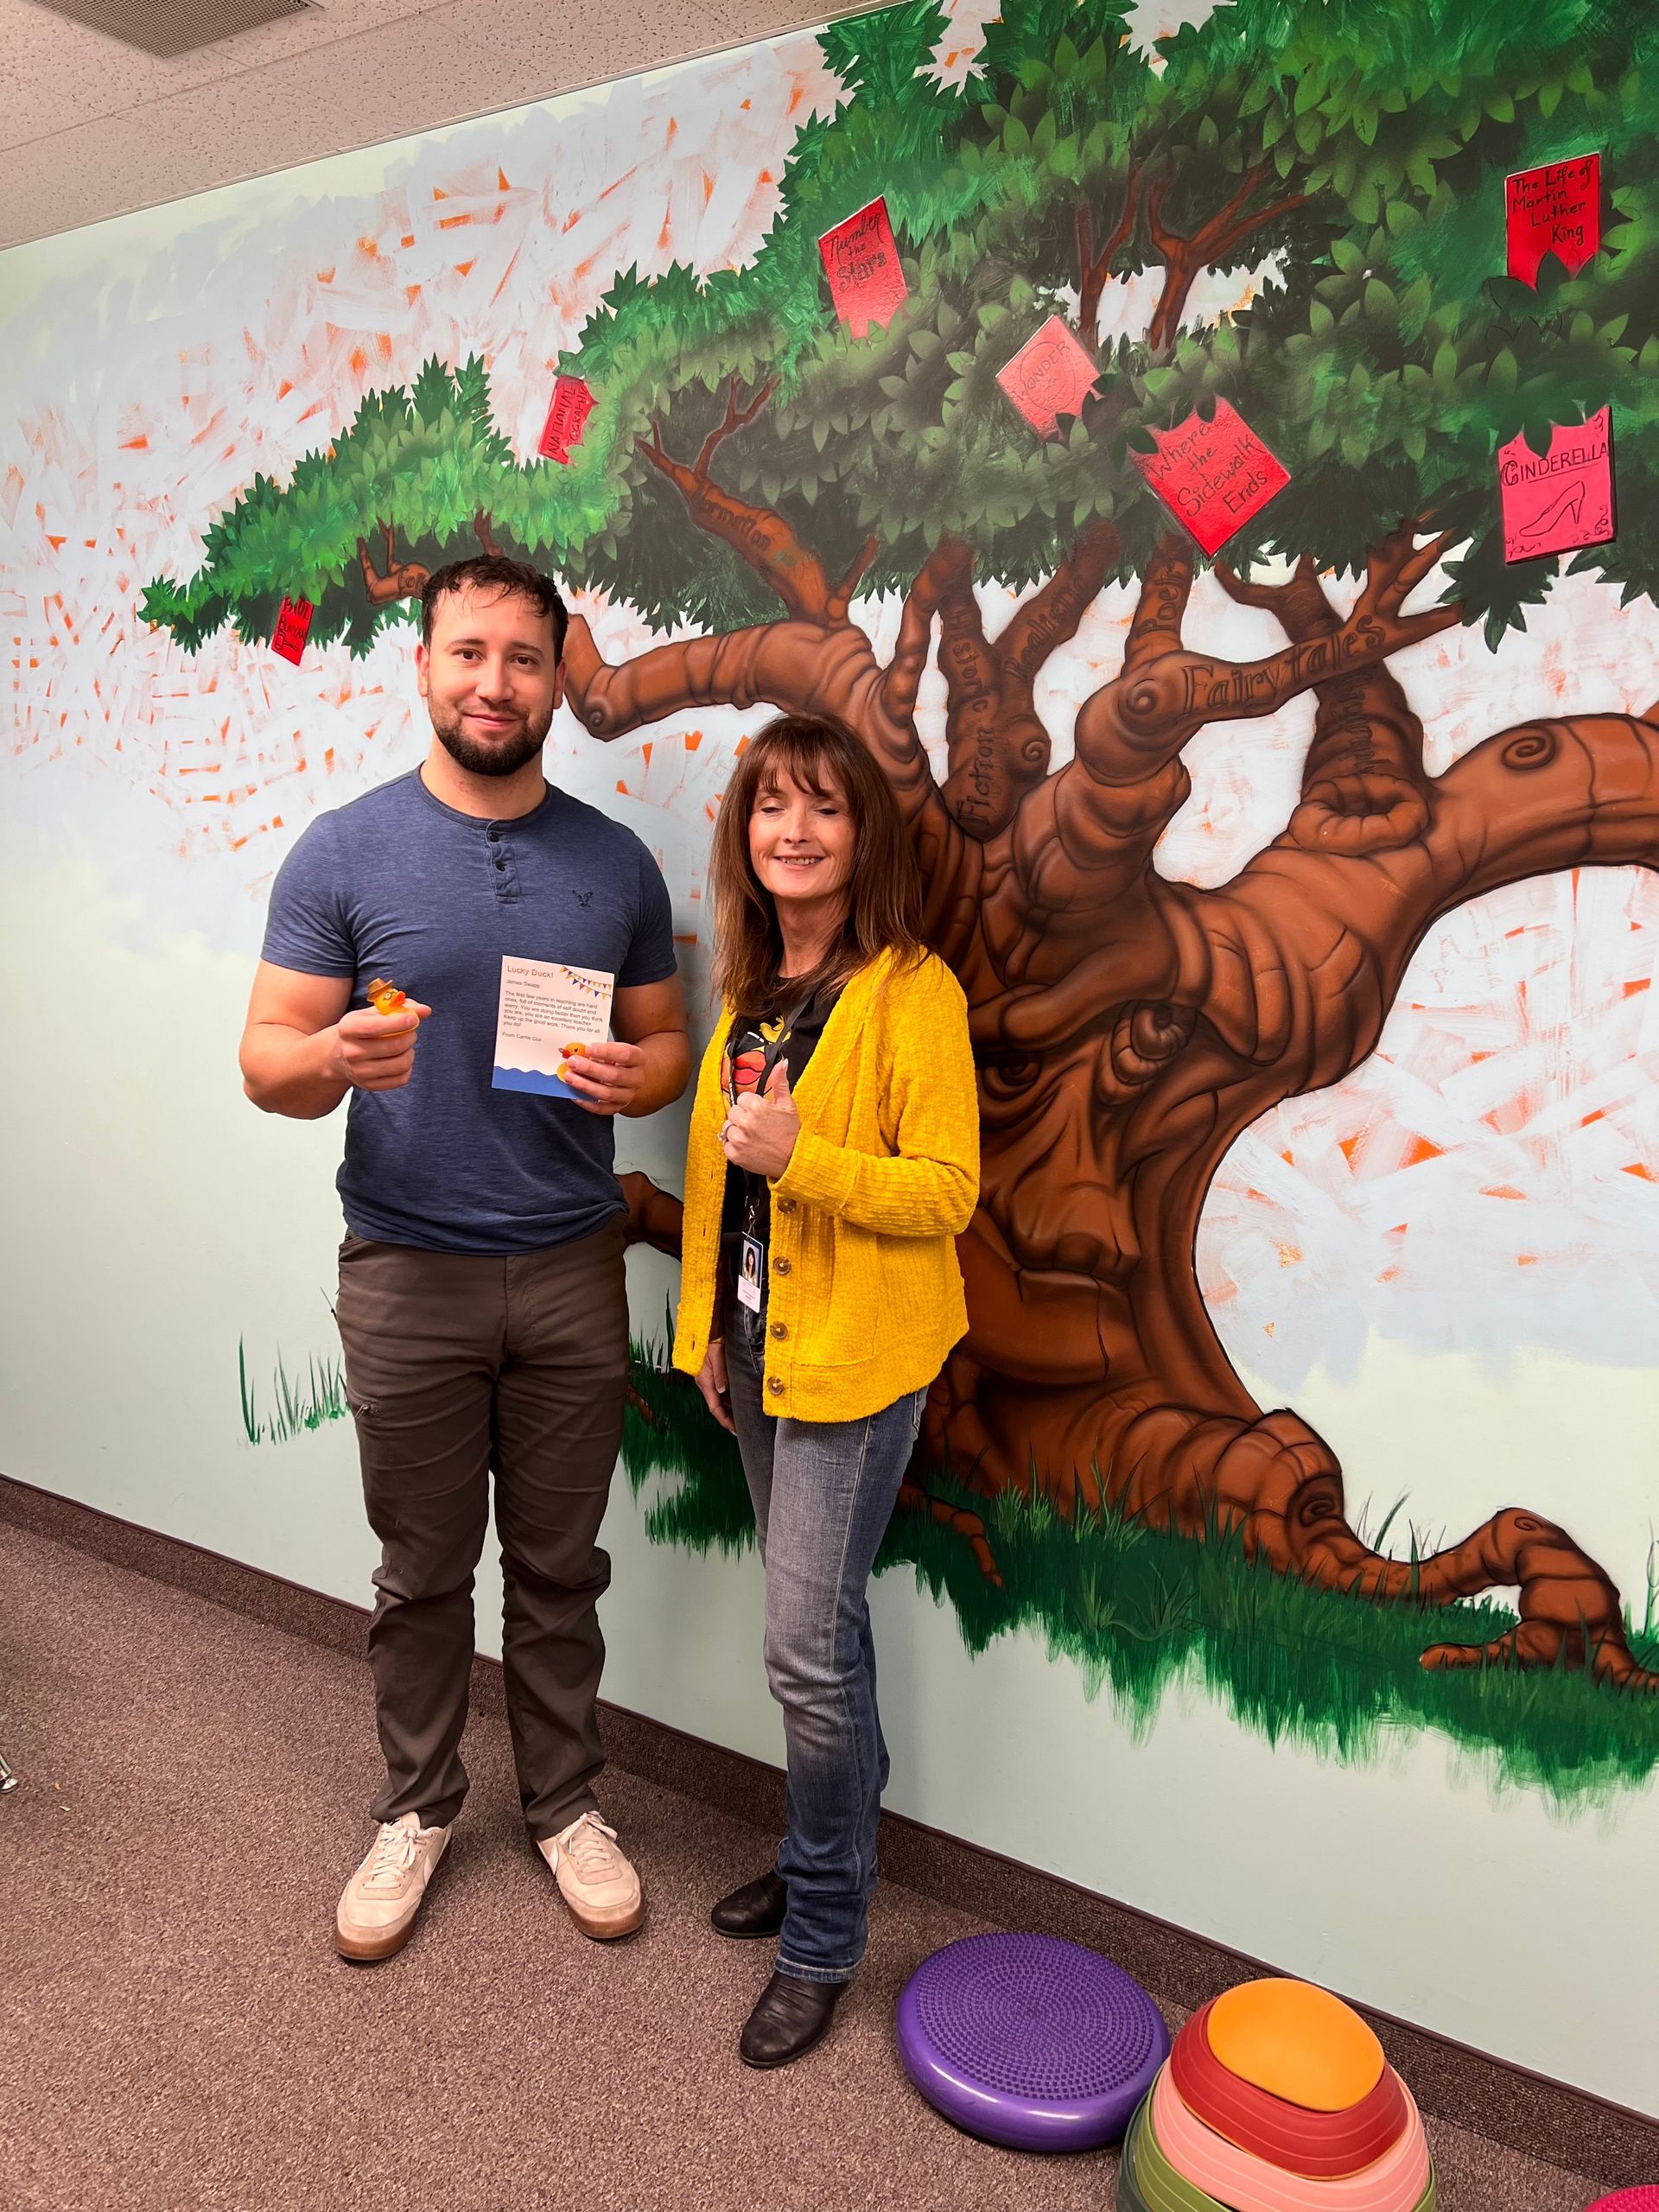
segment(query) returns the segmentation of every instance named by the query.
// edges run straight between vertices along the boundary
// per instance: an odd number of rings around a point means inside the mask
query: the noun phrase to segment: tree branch
[[[1205,260],[1206,265],[1217,261],[1246,237],[1310,202],[1312,194],[1297,194],[1278,200],[1255,214],[1239,219],[1214,237],[1205,239]]]
[[[1251,234],[1307,202],[1309,195],[1298,194],[1276,201],[1250,216],[1242,213],[1255,193],[1272,181],[1277,172],[1265,162],[1247,172],[1232,198],[1191,237],[1184,237],[1163,225],[1162,209],[1173,176],[1166,171],[1154,182],[1147,198],[1148,227],[1152,241],[1166,263],[1165,283],[1151,322],[1147,340],[1155,355],[1173,353],[1191,287],[1201,272]]]
[[[766,379],[759,388],[747,408],[739,409],[737,400],[740,379],[734,373],[729,382],[724,421],[705,440],[698,455],[694,472],[698,478],[706,480],[714,457],[727,438],[747,426],[761,413],[776,390],[777,378]],[[660,449],[660,433],[657,440]]]
[[[1532,876],[1586,866],[1638,865],[1659,869],[1659,717],[1611,714],[1567,717],[1519,725],[1483,741],[1433,782],[1433,822],[1425,842],[1432,872],[1432,904],[1426,922],[1479,894]]]
[[[785,712],[826,716],[841,722],[866,743],[889,778],[908,822],[932,808],[945,814],[925,751],[911,721],[890,713],[885,691],[887,673],[878,666],[868,637],[860,627],[782,621],[658,645],[618,666],[603,661],[585,618],[572,615],[565,644],[566,693],[571,708],[591,735],[606,742],[691,709],[769,703]]]
[[[360,570],[368,598],[375,607],[389,606],[404,599],[419,599],[430,572],[422,565],[414,562],[400,563],[396,559],[393,526],[381,523],[386,543],[387,572],[383,575],[376,570],[365,539],[360,536],[356,542]]]
[[[946,804],[966,834],[983,843],[1008,826],[1024,795],[1047,774],[1052,741],[1033,702],[1035,678],[1052,653],[1074,635],[1119,551],[1118,533],[1110,523],[1096,522],[1071,546],[1038,593],[1017,610],[997,640],[988,640],[973,588],[973,553],[963,541],[947,538],[937,547],[926,570],[929,602],[940,615],[939,664],[947,685],[947,737],[950,766],[943,793]]]
[[[946,805],[966,834],[984,842],[1005,823],[1018,800],[1008,790],[1014,771],[1009,746],[1030,741],[1030,732],[1012,732],[1004,715],[1001,658],[987,640],[973,587],[974,561],[970,548],[960,539],[950,539],[938,549],[948,556],[937,582],[940,621],[939,665],[947,686],[946,733],[950,768],[943,791]],[[1040,753],[1035,777],[1039,778],[1046,765],[1046,736],[1039,733]]]
[[[1073,760],[1022,802],[1012,849],[1028,897],[1045,906],[1107,906],[1147,871],[1154,846],[1191,791],[1179,753],[1198,730],[1211,719],[1255,719],[1272,713],[1301,691],[1376,668],[1402,647],[1456,625],[1461,615],[1454,606],[1407,615],[1402,603],[1438,556],[1439,543],[1414,549],[1408,525],[1370,556],[1367,582],[1348,620],[1255,663],[1234,664],[1184,649],[1178,644],[1188,581],[1185,550],[1171,538],[1148,565],[1121,672],[1085,702],[1076,720]],[[1362,794],[1319,793],[1325,813],[1338,814],[1362,804]],[[1316,794],[1300,826],[1313,835]],[[1335,738],[1321,761],[1334,760]]]
[[[1113,260],[1132,236],[1140,206],[1142,188],[1140,171],[1131,167],[1126,181],[1124,202],[1118,222],[1096,256],[1094,247],[1092,213],[1087,201],[1079,202],[1076,218],[1079,326],[1085,341],[1092,345],[1096,334],[1101,301]]]
[[[1193,560],[1185,540],[1172,534],[1161,538],[1148,565],[1127,640],[1123,666],[1124,673],[1137,672],[1150,662],[1182,650],[1182,626],[1193,582]]]
[[[1044,664],[1060,646],[1071,641],[1122,552],[1121,540],[1114,523],[1098,519],[1090,524],[1034,596],[1018,608],[996,642],[1006,680],[1029,690]]]
[[[861,632],[828,632],[817,626],[782,622],[658,645],[616,667],[603,662],[583,617],[572,615],[565,644],[566,694],[572,709],[590,734],[606,742],[690,709],[724,705],[744,709],[763,701],[787,712],[823,712],[826,687],[838,696],[845,688],[841,664],[849,647],[855,660]]]
[[[1414,549],[1408,523],[1369,555],[1367,580],[1351,613],[1327,634],[1313,636],[1258,661],[1236,664],[1192,652],[1169,651],[1131,671],[1088,703],[1078,721],[1079,753],[1087,743],[1090,771],[1109,782],[1156,771],[1209,720],[1257,719],[1277,711],[1291,699],[1332,678],[1376,666],[1402,649],[1459,625],[1462,611],[1454,602],[1407,614],[1402,602],[1439,559],[1444,540]],[[1147,591],[1156,569],[1149,566]]]
[[[775,591],[791,616],[799,620],[825,622],[845,618],[844,603],[838,615],[832,611],[836,600],[820,561],[804,547],[790,524],[772,509],[751,505],[723,490],[708,475],[708,465],[726,439],[753,421],[771,397],[776,382],[764,384],[746,409],[736,405],[737,379],[732,379],[724,420],[704,441],[696,467],[689,467],[669,454],[664,446],[659,422],[653,416],[651,438],[635,437],[635,450],[677,487],[696,526],[728,544]]]
[[[1182,579],[1183,550],[1170,537],[1149,565],[1130,628],[1129,645],[1138,655],[1135,668],[1127,656],[1119,674],[1086,699],[1075,721],[1073,759],[1025,797],[1014,828],[1013,861],[1028,903],[1045,908],[1109,909],[1147,870],[1154,845],[1191,790],[1179,750],[1199,724],[1166,731],[1171,741],[1155,750],[1136,737],[1132,717],[1171,715],[1178,702],[1180,683],[1167,677],[1192,658],[1177,649],[1156,654],[1154,642],[1178,637],[1191,575]]]
[[[1314,734],[1303,769],[1301,800],[1287,833],[1299,845],[1351,855],[1376,851],[1421,835],[1429,818],[1429,781],[1423,766],[1423,730],[1402,688],[1383,664],[1319,684]],[[1305,556],[1287,584],[1247,584],[1218,564],[1217,578],[1234,600],[1272,613],[1294,643],[1338,633],[1342,625],[1319,579],[1316,565]]]
[[[1236,603],[1276,614],[1289,637],[1295,639],[1319,626],[1318,610],[1322,607],[1330,619],[1329,627],[1338,627],[1339,620],[1319,584],[1318,569],[1311,556],[1304,555],[1299,561],[1289,582],[1274,586],[1243,578],[1224,563],[1217,561],[1213,567],[1217,582]],[[1295,629],[1282,617],[1285,608],[1299,613],[1303,627]]]
[[[902,607],[899,635],[884,682],[884,707],[890,718],[899,723],[912,722],[921,681],[930,657],[932,625],[944,578],[957,557],[955,539],[946,537],[937,545],[911,584]]]
[[[1608,714],[1522,724],[1485,741],[1425,785],[1426,819],[1414,834],[1375,839],[1355,849],[1288,832],[1253,858],[1229,886],[1191,896],[1208,951],[1197,1001],[1215,1030],[1243,1059],[1273,1067],[1275,1099],[1339,1081],[1373,1051],[1408,963],[1431,923],[1470,899],[1512,882],[1585,866],[1659,865],[1659,720]]]
[[[982,857],[946,807],[912,718],[916,690],[927,658],[932,610],[940,581],[957,555],[936,551],[907,595],[898,648],[887,670],[878,665],[866,632],[848,621],[785,620],[658,645],[616,667],[603,661],[584,618],[571,617],[563,658],[569,703],[591,735],[607,741],[691,709],[722,704],[744,709],[764,701],[788,712],[828,716],[858,736],[887,777],[910,835],[925,884],[924,926],[927,938],[953,966],[969,960],[979,925]]]
[[[880,540],[873,535],[868,537],[842,581],[830,591],[827,608],[828,618],[832,621],[845,620],[860,585],[880,550]]]

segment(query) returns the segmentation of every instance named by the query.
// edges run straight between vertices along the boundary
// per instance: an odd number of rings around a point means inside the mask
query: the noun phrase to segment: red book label
[[[1508,272],[1510,276],[1535,288],[1543,257],[1552,253],[1574,275],[1599,253],[1600,244],[1600,154],[1593,153],[1510,175],[1506,181]]]
[[[884,199],[877,199],[819,238],[820,252],[838,315],[855,340],[866,337],[872,324],[884,328],[907,296],[907,288]]]
[[[1221,399],[1211,423],[1204,423],[1196,413],[1171,430],[1152,432],[1159,450],[1154,455],[1131,454],[1151,487],[1185,526],[1206,554],[1211,556],[1290,480],[1289,474],[1230,404]]]
[[[1077,416],[1098,378],[1097,365],[1065,321],[1058,315],[1052,315],[998,373],[997,381],[1006,396],[1039,435],[1046,439],[1056,433],[1058,415]]]
[[[271,641],[271,647],[276,653],[296,665],[300,664],[315,610],[312,603],[302,598],[296,601],[284,596],[278,615]]]
[[[582,442],[586,421],[596,401],[585,378],[561,373],[556,378],[551,404],[537,449],[541,455],[561,465],[569,464],[570,449]]]
[[[1501,505],[1506,561],[1515,562],[1606,543],[1615,536],[1610,407],[1605,407],[1580,426],[1555,428],[1548,455],[1539,456],[1520,435],[1500,448],[1498,457]]]

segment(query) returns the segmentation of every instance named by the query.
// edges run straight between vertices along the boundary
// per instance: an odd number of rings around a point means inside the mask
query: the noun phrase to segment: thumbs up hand
[[[788,1168],[802,1123],[791,1097],[786,1062],[780,1058],[768,1080],[764,1096],[754,1093],[741,1094],[730,1109],[721,1133],[728,1161],[775,1182]]]

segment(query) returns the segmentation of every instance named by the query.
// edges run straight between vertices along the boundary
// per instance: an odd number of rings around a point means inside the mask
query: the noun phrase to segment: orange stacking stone
[[[1396,2142],[1408,2123],[1409,2106],[1400,2078],[1387,2065],[1370,2093],[1343,2111],[1327,2111],[1294,2103],[1254,2084],[1223,2064],[1211,2046],[1209,2031],[1215,1999],[1190,2018],[1174,2040],[1170,2063],[1173,2080],[1185,2106],[1210,2128],[1257,2157],[1311,2178],[1331,2179],[1356,2174],[1384,2155]]]
[[[1375,2091],[1384,2073],[1385,2057],[1376,2035],[1351,2008],[1325,1990],[1299,1980],[1270,1977],[1226,1992],[1210,2005],[1206,2024],[1207,2044],[1222,2067],[1243,2082],[1289,2104],[1316,2113],[1343,2114]]]

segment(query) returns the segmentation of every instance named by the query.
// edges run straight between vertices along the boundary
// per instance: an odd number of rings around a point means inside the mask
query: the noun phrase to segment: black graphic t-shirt
[[[780,1061],[786,1065],[791,1090],[798,1084],[841,993],[840,984],[823,988],[804,1002],[791,997],[787,978],[780,982],[777,1004],[763,1014],[735,1018],[722,1059],[721,1081],[728,1108],[740,1096],[760,1090]],[[770,1242],[770,1187],[766,1178],[728,1164],[722,1217],[722,1249],[729,1281],[738,1280],[742,1238],[751,1236],[764,1247]]]

